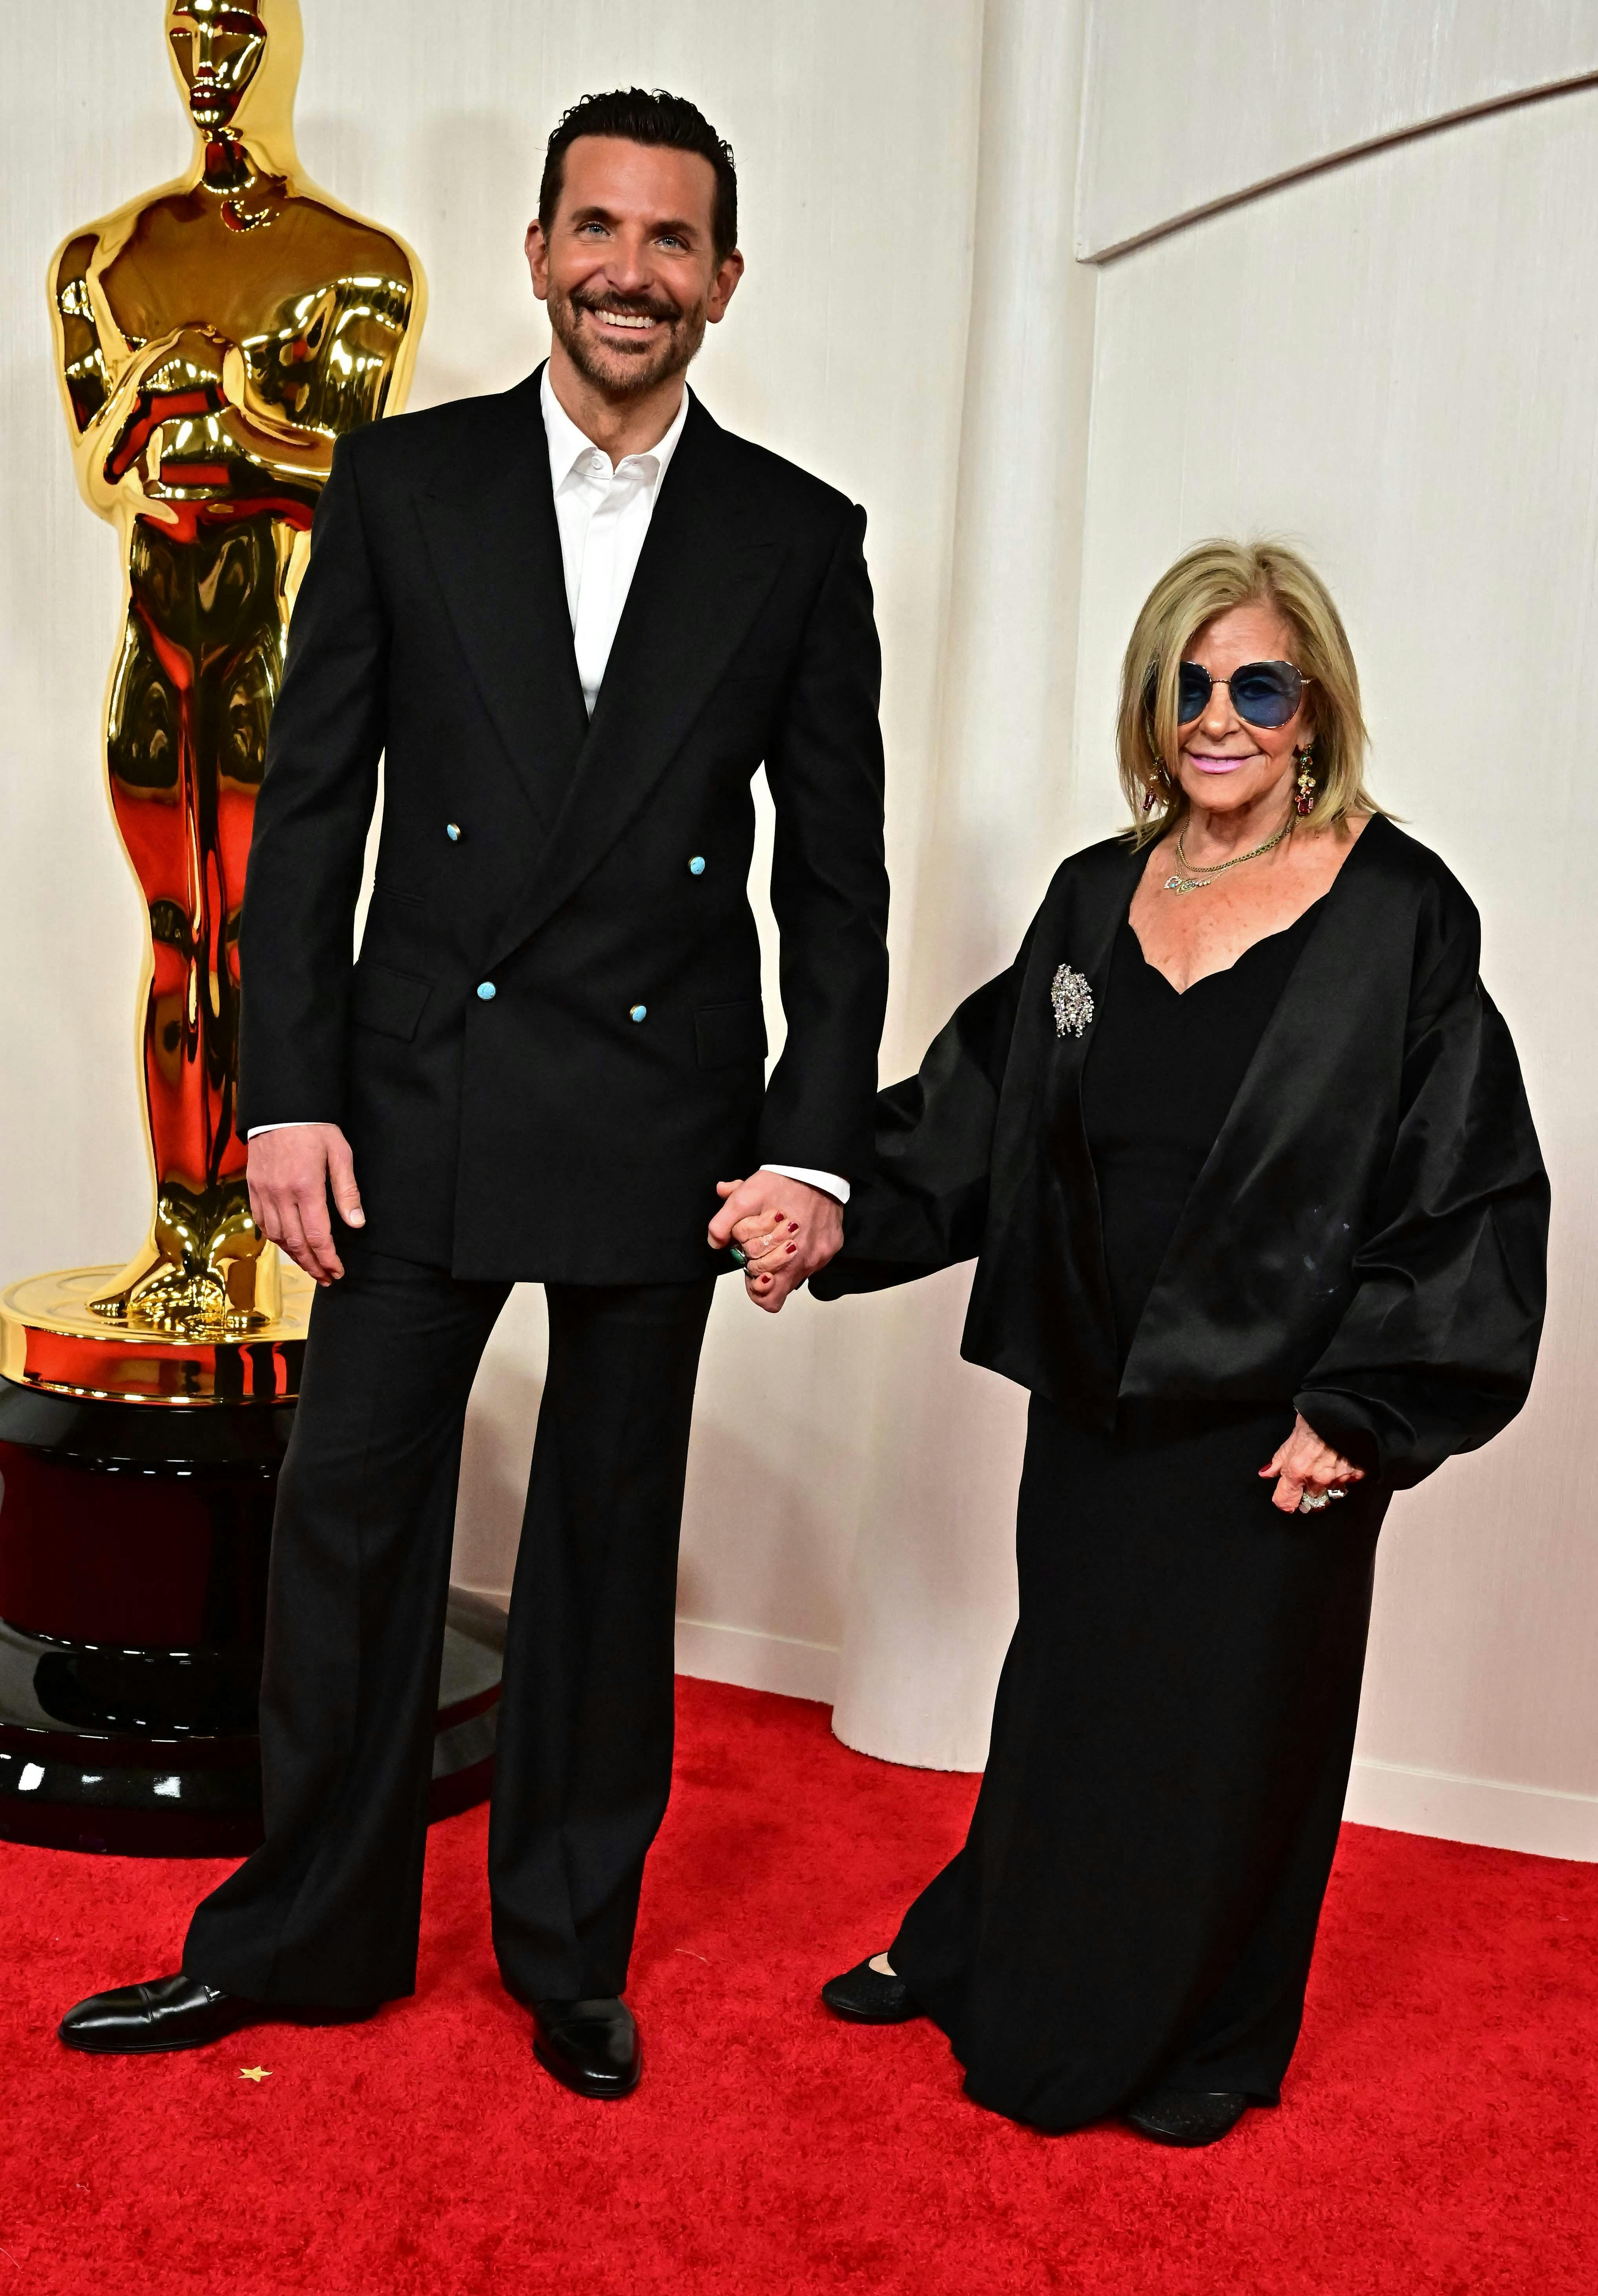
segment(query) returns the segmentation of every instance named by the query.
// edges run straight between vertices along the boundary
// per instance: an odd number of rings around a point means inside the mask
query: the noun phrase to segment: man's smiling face
[[[706,325],[719,321],[743,268],[736,251],[717,259],[712,229],[717,176],[709,160],[693,152],[608,136],[580,136],[565,152],[563,185],[547,238],[537,221],[529,229],[527,249],[535,291],[547,304],[553,330],[577,370],[610,398],[639,395],[685,369],[701,347]]]

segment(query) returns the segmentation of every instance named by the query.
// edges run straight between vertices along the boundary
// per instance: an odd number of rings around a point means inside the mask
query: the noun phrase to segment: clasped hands
[[[789,1295],[836,1256],[843,1240],[843,1207],[827,1192],[763,1168],[747,1179],[717,1182],[717,1192],[724,1202],[708,1229],[708,1242],[718,1250],[735,1243],[746,1257],[743,1270],[747,1296],[767,1313],[778,1313]]]

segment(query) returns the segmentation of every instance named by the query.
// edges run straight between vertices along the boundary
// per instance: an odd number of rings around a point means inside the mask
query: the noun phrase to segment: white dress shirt
[[[573,423],[553,392],[547,365],[541,381],[541,405],[573,643],[586,707],[592,716],[662,481],[683,433],[689,408],[686,387],[674,419],[656,446],[615,463]],[[763,1168],[818,1188],[847,1204],[850,1185],[841,1176],[807,1168],[769,1165]],[[250,1137],[289,1126],[270,1124],[251,1128]]]
[[[671,424],[655,447],[613,463],[570,419],[553,391],[547,365],[542,379],[541,401],[573,643],[586,706],[592,715],[662,480],[682,436],[689,406],[686,389]]]

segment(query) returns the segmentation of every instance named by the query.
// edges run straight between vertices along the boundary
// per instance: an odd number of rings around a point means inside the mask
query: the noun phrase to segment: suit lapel
[[[687,422],[659,495],[595,706],[568,791],[526,894],[503,928],[496,963],[535,932],[594,868],[644,804],[735,653],[775,578],[782,560],[781,544],[736,484],[723,432],[693,398]]]
[[[454,627],[479,692],[537,816],[549,828],[589,727],[573,647],[539,393],[541,369],[496,403],[485,426],[478,465],[463,475],[455,463],[417,497],[425,538]]]

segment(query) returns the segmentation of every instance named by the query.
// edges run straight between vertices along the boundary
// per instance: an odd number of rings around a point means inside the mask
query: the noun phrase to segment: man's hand
[[[348,1142],[336,1125],[295,1122],[259,1134],[248,1144],[247,1183],[252,1215],[258,1226],[321,1285],[328,1285],[344,1273],[334,1242],[328,1206],[329,1191],[343,1223],[356,1228],[365,1225]]]
[[[1311,1510],[1317,1512],[1328,1503],[1328,1496],[1339,1496],[1348,1484],[1363,1480],[1364,1472],[1323,1442],[1299,1414],[1292,1431],[1267,1464],[1259,1470],[1260,1477],[1277,1479],[1272,1504],[1283,1512],[1299,1512],[1301,1500],[1307,1499]]]
[[[778,1313],[787,1296],[836,1256],[843,1239],[842,1207],[828,1193],[763,1168],[747,1180],[729,1180],[716,1184],[724,1203],[707,1232],[711,1247],[720,1250],[735,1241],[749,1256],[744,1272],[747,1296],[770,1313]]]

